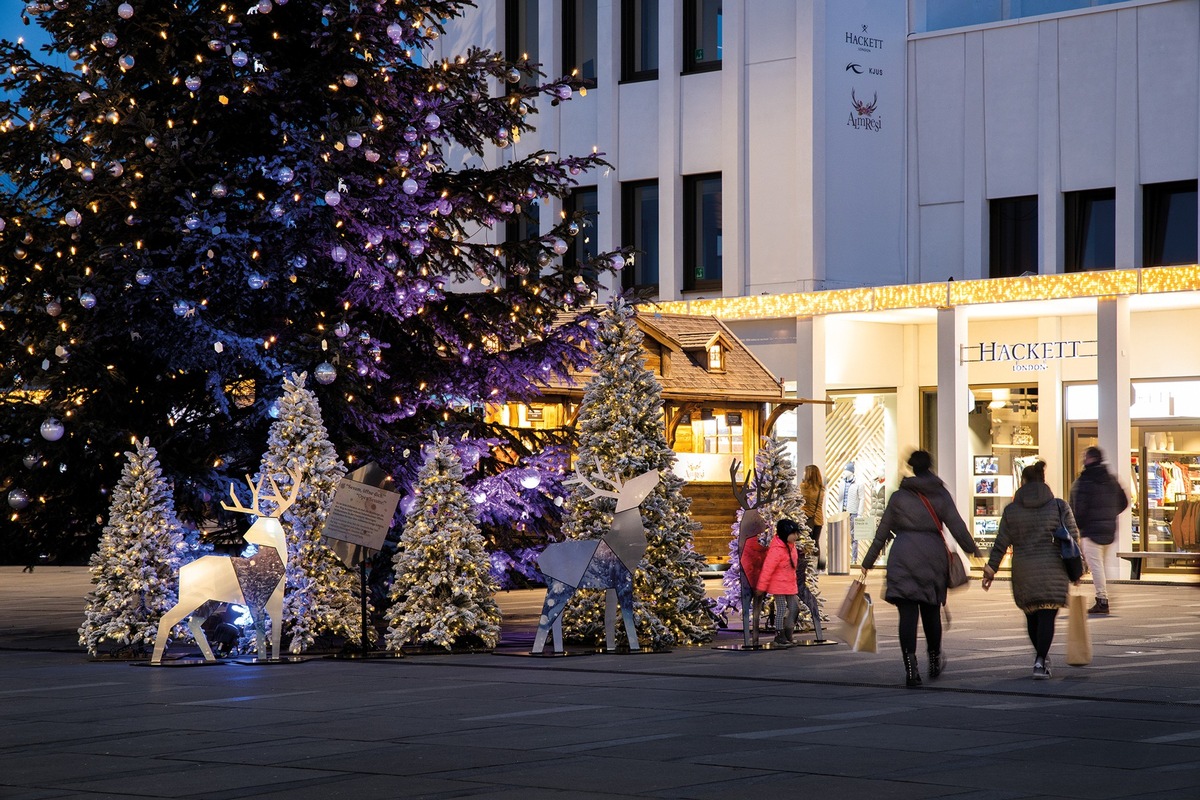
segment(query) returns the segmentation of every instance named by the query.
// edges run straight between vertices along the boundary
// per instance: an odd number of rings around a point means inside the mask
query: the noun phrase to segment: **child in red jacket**
[[[776,535],[770,544],[755,589],[759,597],[769,594],[774,596],[776,604],[777,633],[774,641],[776,645],[791,646],[795,623],[798,613],[798,586],[796,573],[797,555],[795,540],[801,528],[794,521],[784,518],[776,524]]]

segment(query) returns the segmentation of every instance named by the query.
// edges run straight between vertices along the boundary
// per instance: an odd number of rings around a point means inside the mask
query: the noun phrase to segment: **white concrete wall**
[[[912,280],[987,277],[988,199],[1038,195],[1042,272],[1062,272],[1062,192],[1102,188],[1117,189],[1117,266],[1141,266],[1141,184],[1197,179],[1200,148],[1200,4],[1194,0],[1166,0],[1112,8],[1105,6],[1032,22],[1007,22],[944,33],[917,34],[910,39],[910,156],[915,185],[910,196],[909,253],[920,261],[908,269]]]

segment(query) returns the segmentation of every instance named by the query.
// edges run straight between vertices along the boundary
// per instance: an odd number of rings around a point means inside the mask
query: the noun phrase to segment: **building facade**
[[[996,0],[992,2],[829,0],[498,0],[484,3],[442,41],[447,53],[474,42],[541,63],[548,76],[576,70],[594,83],[584,98],[540,111],[537,130],[515,148],[603,152],[613,169],[589,176],[566,204],[544,203],[539,219],[582,210],[590,222],[577,248],[637,247],[620,281],[655,296],[662,312],[711,314],[723,320],[800,397],[831,397],[832,406],[803,406],[780,418],[777,434],[794,438],[798,464],[818,463],[832,484],[845,487],[848,463],[873,499],[895,486],[904,449],[926,446],[981,541],[988,542],[1021,465],[1034,456],[1046,459],[1055,493],[1066,493],[1086,444],[1099,443],[1136,501],[1121,526],[1120,551],[1195,549],[1195,535],[1175,519],[1200,495],[1200,358],[1186,338],[1200,320],[1196,194],[1200,145],[1200,0]],[[855,506],[857,539],[870,537],[876,501]],[[830,491],[830,511],[842,510],[849,492]],[[1162,571],[1187,563],[1163,558],[1146,565]]]

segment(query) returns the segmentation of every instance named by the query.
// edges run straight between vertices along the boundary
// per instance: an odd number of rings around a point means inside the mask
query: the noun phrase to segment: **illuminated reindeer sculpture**
[[[743,512],[739,523],[738,534],[739,582],[743,629],[743,643],[746,648],[759,647],[759,630],[763,599],[755,596],[754,586],[766,556],[767,548],[761,544],[759,537],[768,530],[768,524],[759,509],[775,499],[773,494],[764,489],[756,479],[753,468],[739,487],[737,476],[741,468],[741,462],[735,460],[730,467],[730,477],[733,494]],[[751,505],[749,487],[753,482],[754,498]]]
[[[596,463],[598,476],[615,490],[600,489],[577,469],[577,478],[569,482],[583,484],[596,496],[617,499],[615,515],[608,533],[598,540],[569,540],[548,545],[537,559],[538,568],[549,582],[532,654],[542,654],[548,634],[552,629],[554,652],[563,653],[561,616],[569,598],[579,589],[606,589],[605,628],[607,651],[615,650],[615,607],[619,604],[631,652],[640,650],[633,613],[633,575],[647,547],[640,505],[658,483],[661,474],[655,469],[623,482],[606,476]]]
[[[217,661],[201,626],[213,603],[229,603],[247,606],[255,624],[258,657],[263,659],[266,652],[265,615],[271,619],[271,658],[279,658],[285,583],[285,572],[288,554],[286,539],[279,518],[296,500],[300,485],[300,473],[288,470],[293,482],[288,498],[283,497],[273,479],[266,477],[257,485],[246,476],[253,493],[250,507],[242,506],[231,484],[230,490],[233,506],[222,503],[224,509],[258,516],[244,536],[246,542],[260,546],[258,552],[251,557],[204,556],[181,567],[179,573],[179,601],[160,620],[151,662],[160,665],[171,628],[188,616],[188,627],[207,661]],[[263,516],[259,504],[263,481],[269,481],[274,494],[261,499],[274,500],[277,504],[273,514]]]

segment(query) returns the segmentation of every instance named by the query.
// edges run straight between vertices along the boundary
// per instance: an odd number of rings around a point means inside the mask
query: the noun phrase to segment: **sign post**
[[[367,573],[368,554],[382,549],[401,495],[384,487],[392,484],[392,479],[372,463],[351,473],[340,481],[322,531],[322,536],[335,540],[334,551],[348,567],[358,565],[360,574],[362,641],[362,658],[369,658],[370,646],[368,632]]]

